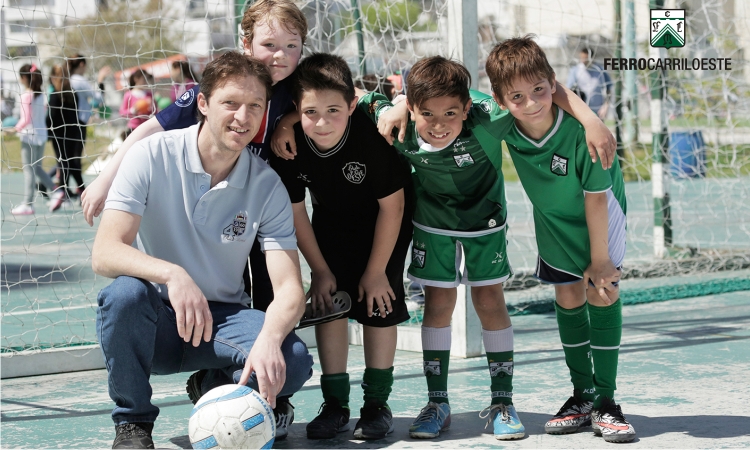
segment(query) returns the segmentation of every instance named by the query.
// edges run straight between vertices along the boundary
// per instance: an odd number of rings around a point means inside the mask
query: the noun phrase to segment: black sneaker
[[[186,385],[186,391],[192,403],[196,404],[202,395],[201,385],[204,378],[208,370],[199,370],[191,375],[188,379]]]
[[[592,429],[596,435],[601,435],[606,442],[629,442],[635,439],[636,433],[631,424],[627,421],[622,413],[620,406],[610,400],[606,397],[600,408],[592,409],[591,414]]]
[[[545,424],[545,432],[549,434],[563,434],[574,433],[580,428],[591,425],[591,411],[593,402],[582,400],[572,395],[560,409],[554,417]]]
[[[116,425],[116,437],[113,443],[112,449],[155,449],[152,437],[153,423],[133,422],[135,423],[125,423],[120,425]]]
[[[357,439],[382,439],[394,431],[392,413],[389,407],[378,401],[368,401],[360,411],[360,418],[355,427],[354,436]]]
[[[330,439],[335,437],[337,433],[350,430],[349,422],[350,412],[349,408],[343,408],[337,401],[333,400],[321,405],[318,416],[311,421],[306,427],[308,439]]]
[[[276,399],[276,408],[273,410],[276,423],[276,434],[275,441],[285,440],[288,435],[288,428],[292,423],[294,419],[294,407],[290,402],[288,397],[282,397]]]

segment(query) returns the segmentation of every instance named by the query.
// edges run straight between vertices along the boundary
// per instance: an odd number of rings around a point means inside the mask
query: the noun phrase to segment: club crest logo
[[[189,89],[178,98],[174,103],[179,107],[188,107],[194,102],[195,98],[195,94],[193,89]]]
[[[441,375],[441,366],[440,361],[423,361],[423,372],[425,376],[436,375],[438,376]]]
[[[222,240],[227,241],[236,241],[243,242],[246,240],[243,236],[246,230],[247,226],[248,215],[246,211],[244,211],[236,214],[231,225],[226,226],[223,230],[222,235]]]
[[[501,376],[502,377],[506,375],[511,376],[513,375],[513,361],[507,362],[490,362],[489,365],[490,376],[493,377]]]
[[[356,162],[348,162],[342,169],[344,175],[346,179],[352,183],[356,184],[360,184],[364,179],[366,175],[366,165]]]
[[[426,256],[426,250],[417,248],[415,245],[412,249],[412,263],[418,268],[424,268],[425,264]]]
[[[552,173],[558,176],[566,176],[568,172],[567,169],[568,159],[553,153],[550,169]]]
[[[457,166],[457,167],[461,168],[470,166],[474,164],[474,160],[473,159],[469,153],[464,153],[466,154],[453,155],[454,160]]]
[[[493,100],[491,99],[485,99],[480,102],[479,105],[482,110],[483,111],[488,114],[492,111],[492,106]]]
[[[650,12],[650,45],[653,47],[659,47],[668,49],[674,47],[684,47],[685,43],[685,10],[679,9],[669,9],[665,10],[659,9],[652,9]]]

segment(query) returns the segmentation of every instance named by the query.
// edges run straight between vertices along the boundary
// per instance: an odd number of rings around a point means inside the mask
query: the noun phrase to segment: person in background
[[[571,69],[566,85],[570,89],[576,92],[602,120],[606,117],[609,107],[609,100],[613,84],[610,75],[600,66],[592,61],[593,55],[591,49],[584,47],[579,54],[579,63]]]
[[[127,135],[149,119],[152,115],[156,113],[156,106],[150,86],[153,81],[153,76],[148,72],[138,67],[129,77],[129,90],[125,92],[120,109],[120,116],[129,119],[127,126],[128,130]]]
[[[83,143],[82,131],[77,114],[78,106],[76,96],[71,88],[67,67],[55,65],[50,72],[49,80],[55,90],[49,97],[49,112],[47,123],[54,150],[58,161],[58,175],[59,185],[66,189],[59,189],[53,194],[50,205],[50,211],[53,212],[62,207],[66,200],[82,193],[84,186],[81,170],[80,154]],[[77,184],[77,190],[72,192],[68,183],[71,176]]]
[[[42,91],[42,74],[35,64],[21,66],[19,73],[19,80],[26,90],[21,96],[20,119],[12,130],[20,134],[21,150],[24,178],[24,195],[23,202],[11,210],[12,215],[30,215],[35,213],[33,206],[36,183],[35,177],[39,176],[39,181],[46,190],[52,191],[55,186],[50,176],[42,169],[41,164],[47,139],[47,128],[46,124],[47,108],[46,98]]]
[[[171,75],[173,82],[171,93],[171,101],[174,102],[187,91],[191,89],[198,84],[195,80],[195,77],[188,61],[180,60],[182,61],[173,61],[171,68]]]

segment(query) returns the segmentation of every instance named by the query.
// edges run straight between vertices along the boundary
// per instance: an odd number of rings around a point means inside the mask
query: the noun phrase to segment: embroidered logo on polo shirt
[[[243,236],[246,230],[248,218],[248,215],[246,211],[241,211],[236,214],[232,223],[223,229],[222,236],[222,241],[234,241],[243,242],[247,239]]]
[[[193,90],[189,89],[184,93],[175,101],[175,105],[179,107],[187,107],[191,105],[195,99],[195,94]]]
[[[566,176],[568,172],[567,173],[567,169],[568,159],[553,153],[550,169],[552,173],[558,176]]]
[[[360,184],[365,179],[366,173],[366,165],[356,162],[348,162],[342,169],[344,175],[346,179],[352,183],[356,184]]]

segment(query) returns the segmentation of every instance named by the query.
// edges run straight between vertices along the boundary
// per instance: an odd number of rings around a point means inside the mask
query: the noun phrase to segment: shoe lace
[[[579,412],[583,410],[582,406],[580,401],[574,397],[570,397],[565,403],[558,411],[557,415],[563,415],[571,411],[575,411]]]
[[[492,404],[481,411],[480,410],[479,417],[483,419],[487,417],[487,421],[484,428],[486,429],[493,421],[497,414],[501,414],[503,422],[510,422],[510,416],[507,405],[500,403],[502,404]]]
[[[441,409],[437,403],[433,402],[429,402],[422,410],[413,423],[426,423],[430,422],[435,419],[444,420],[446,419],[448,414]]]
[[[625,422],[626,420],[621,410],[620,405],[613,403],[606,404],[600,409],[602,416],[608,415],[615,419],[619,421]]]
[[[118,426],[118,434],[124,435],[125,438],[149,436],[149,431],[143,426],[136,423],[126,423]]]

